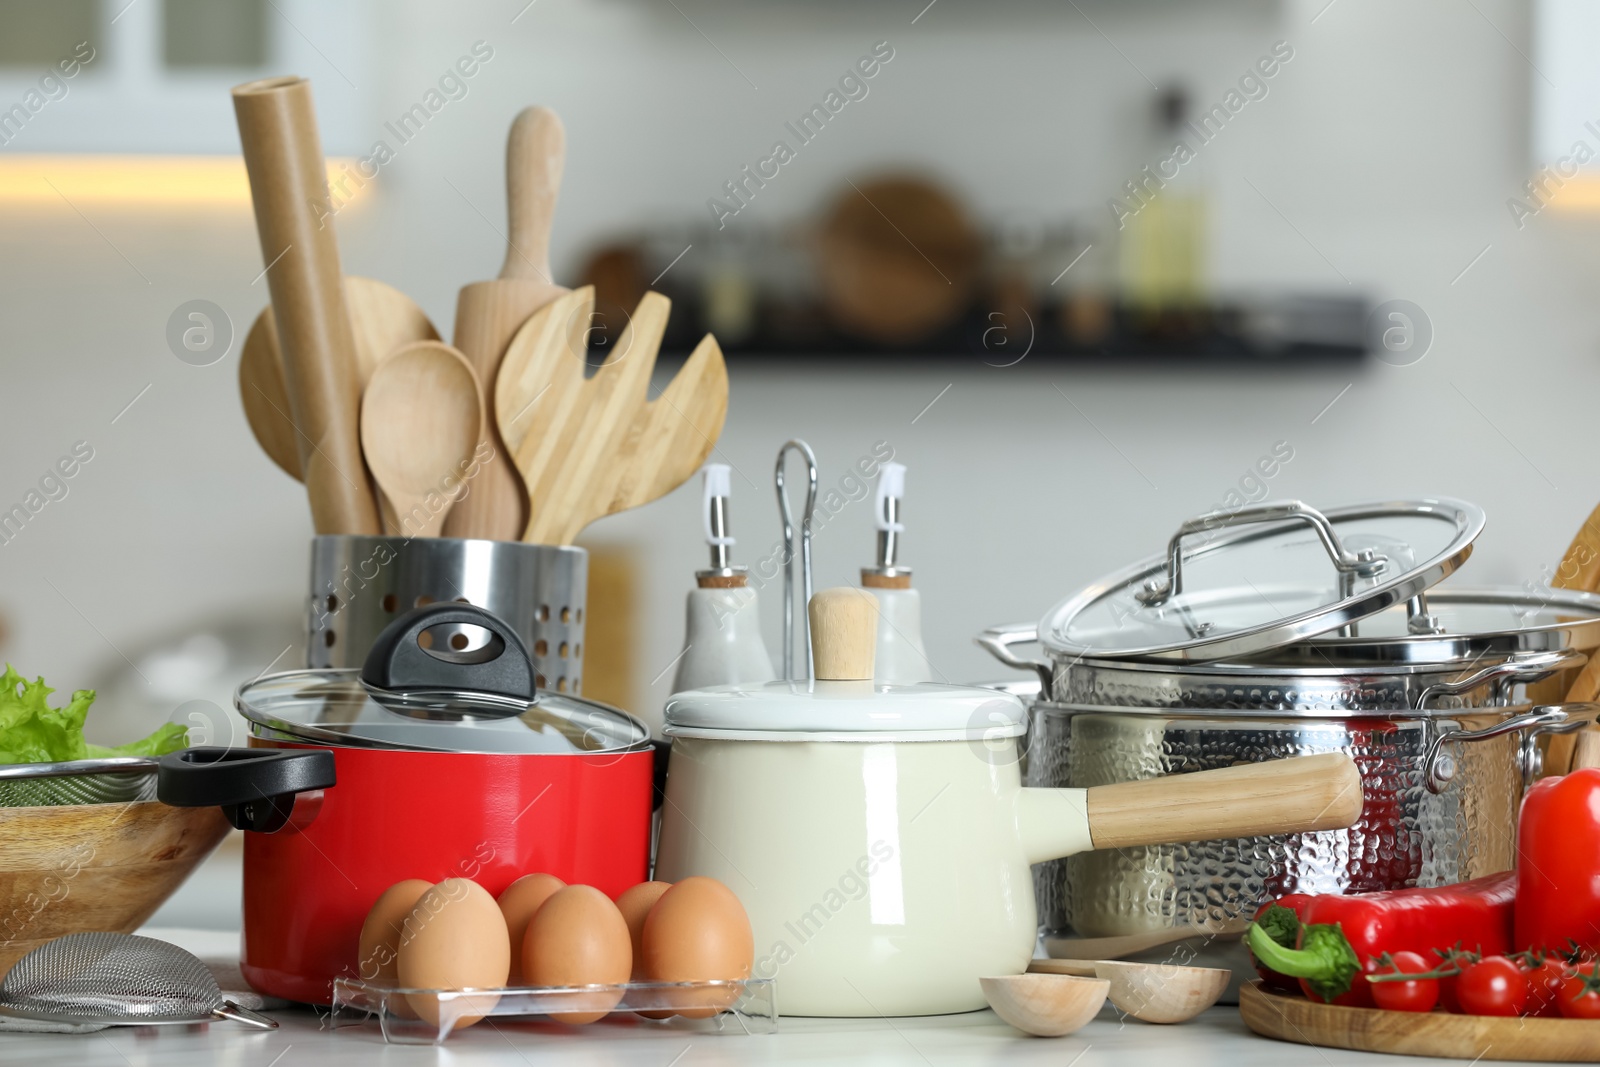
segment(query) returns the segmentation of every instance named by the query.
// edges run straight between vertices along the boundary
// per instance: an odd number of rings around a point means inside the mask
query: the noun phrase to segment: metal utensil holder
[[[588,556],[582,548],[470,539],[323,535],[313,538],[305,661],[310,668],[360,668],[379,633],[401,613],[428,603],[458,601],[489,610],[517,631],[534,657],[539,687],[572,694],[581,692]]]

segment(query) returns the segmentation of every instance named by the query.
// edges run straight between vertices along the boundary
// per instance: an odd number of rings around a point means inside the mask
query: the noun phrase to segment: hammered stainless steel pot
[[[1298,503],[1251,510],[1264,525],[1219,531],[1196,519],[1184,524],[1167,551],[1104,580],[1053,609],[1038,626],[1000,627],[978,639],[1005,664],[1037,672],[1042,692],[1029,713],[1027,784],[1080,787],[1317,752],[1347,752],[1362,770],[1366,809],[1361,823],[1347,831],[1132,849],[1038,865],[1034,873],[1045,943],[1057,954],[1096,955],[1139,948],[1208,954],[1221,965],[1247,965],[1232,939],[1266,898],[1288,892],[1356,891],[1449,882],[1512,867],[1516,805],[1525,781],[1538,772],[1540,737],[1577,728],[1596,715],[1593,705],[1528,707],[1526,686],[1544,678],[1561,689],[1600,644],[1600,597],[1552,590],[1440,590],[1433,585],[1460,565],[1482,523],[1480,511],[1462,502],[1435,500],[1318,512]],[[1015,646],[1041,636],[1048,660],[1021,658]],[[1212,536],[1194,549],[1179,542],[1198,531]]]

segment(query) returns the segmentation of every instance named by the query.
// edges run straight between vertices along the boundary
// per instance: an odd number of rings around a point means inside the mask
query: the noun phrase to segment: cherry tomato
[[[1373,998],[1379,1008],[1396,1011],[1415,1012],[1430,1012],[1439,1000],[1439,981],[1433,978],[1404,981],[1370,981]],[[1432,965],[1419,954],[1407,951],[1392,953],[1389,964],[1380,964],[1373,970],[1373,976],[1404,973],[1424,973],[1432,970]]]
[[[1455,948],[1435,951],[1440,958],[1436,966],[1440,969],[1455,968],[1460,971],[1478,960],[1478,954]],[[1446,1012],[1460,1014],[1462,1010],[1456,992],[1457,976],[1439,979],[1439,1004]]]
[[[1496,1016],[1516,1016],[1522,1014],[1529,1001],[1530,985],[1527,974],[1513,961],[1503,956],[1490,956],[1464,969],[1456,982],[1456,991],[1463,1013],[1473,1015]]]
[[[1536,965],[1531,966],[1523,965],[1529,984],[1529,999],[1523,1014],[1533,1017],[1555,1017],[1560,1015],[1559,1001],[1569,969],[1568,965],[1560,958],[1546,957]]]
[[[1568,1018],[1585,1019],[1600,1019],[1600,964],[1590,963],[1587,970],[1579,969],[1565,979],[1557,1002],[1561,1015]]]

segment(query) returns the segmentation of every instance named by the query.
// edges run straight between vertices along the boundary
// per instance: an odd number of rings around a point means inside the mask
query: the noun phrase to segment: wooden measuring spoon
[[[483,413],[478,382],[471,366],[457,350],[436,340],[408,344],[378,365],[364,391],[361,407],[361,440],[368,467],[394,509],[401,533],[409,536],[438,537],[458,487],[468,468],[482,433]]]
[[[492,407],[486,392],[494,387],[503,357],[514,335],[533,312],[569,291],[553,283],[549,260],[550,229],[565,160],[564,128],[554,112],[544,108],[526,108],[516,116],[507,143],[506,172],[509,233],[505,257],[498,279],[469,284],[459,292],[454,342],[479,375],[486,409]],[[529,501],[507,445],[490,425],[484,435],[495,448],[495,455],[482,462],[470,493],[451,512],[445,528],[449,536],[515,541],[525,532]]]
[[[248,423],[261,447],[282,470],[297,480],[302,480],[298,432],[292,418],[273,312],[270,305],[260,313],[248,333],[241,351],[239,371],[241,398]],[[348,275],[343,282],[345,302],[354,335],[359,386],[364,389],[378,363],[398,348],[414,341],[437,340],[440,336],[421,308],[407,295],[381,281]]]
[[[1109,981],[1089,976],[1030,974],[979,978],[980,985],[990,1006],[1001,1019],[1027,1034],[1042,1037],[1058,1037],[1074,1033],[1093,1019],[1105,1002],[1110,988]]]

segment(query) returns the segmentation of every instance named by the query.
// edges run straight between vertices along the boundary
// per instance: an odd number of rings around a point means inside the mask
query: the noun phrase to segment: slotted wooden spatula
[[[646,293],[613,350],[591,378],[585,378],[585,345],[594,299],[591,286],[558,298],[534,314],[517,334],[506,352],[495,387],[495,409],[500,431],[528,487],[531,512],[523,540],[568,545],[594,519],[659,498],[693,475],[711,452],[726,417],[727,375],[721,351],[709,334],[656,401],[647,401],[647,390],[671,306],[661,294]]]

